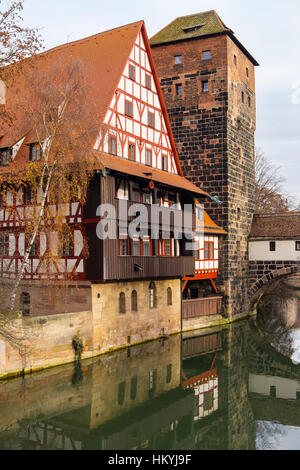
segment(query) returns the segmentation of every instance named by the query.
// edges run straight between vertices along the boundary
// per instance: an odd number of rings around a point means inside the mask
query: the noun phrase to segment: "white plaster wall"
[[[269,376],[259,375],[250,374],[249,379],[249,393],[255,393],[260,394],[266,396],[270,396],[270,387],[275,385],[276,389],[276,397],[284,399],[296,399],[296,393],[300,388],[300,381],[287,379],[282,378],[274,376],[274,377]]]
[[[268,261],[300,261],[300,251],[296,251],[295,245],[296,245],[295,240],[285,240],[281,241],[271,240],[276,242],[276,251],[271,253],[270,248],[270,240],[266,241],[249,241],[249,257],[250,261],[259,261],[263,260]]]

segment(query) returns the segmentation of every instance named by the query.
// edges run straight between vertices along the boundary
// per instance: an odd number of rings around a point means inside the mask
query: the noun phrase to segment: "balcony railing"
[[[200,298],[189,300],[182,300],[182,309],[183,319],[198,318],[204,316],[219,315],[223,313],[222,303],[223,297],[213,297],[209,298]]]

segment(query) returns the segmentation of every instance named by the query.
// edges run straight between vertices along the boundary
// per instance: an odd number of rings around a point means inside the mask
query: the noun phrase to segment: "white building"
[[[285,212],[287,213],[260,215],[254,215],[253,222],[249,239],[249,261],[300,261],[300,212]]]

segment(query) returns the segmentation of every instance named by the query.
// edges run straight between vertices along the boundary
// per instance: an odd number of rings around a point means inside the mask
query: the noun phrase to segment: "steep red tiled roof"
[[[178,173],[182,175],[182,171],[173,136],[157,73],[144,23],[142,20],[134,23],[97,34],[84,39],[65,44],[49,50],[36,56],[33,62],[38,71],[42,69],[51,70],[51,66],[59,64],[63,66],[70,61],[81,64],[81,68],[84,73],[84,83],[94,92],[93,97],[85,105],[90,107],[92,113],[97,109],[97,120],[102,123],[129,57],[135,41],[140,31],[142,32],[160,101],[177,167]],[[27,134],[30,130],[25,116],[16,103],[19,96],[19,102],[26,86],[23,76],[27,66],[32,68],[32,62],[28,60],[23,63],[23,71],[15,76],[13,85],[8,86],[6,96],[6,109],[14,114],[13,126],[9,126],[0,121],[0,148],[11,147],[23,136]],[[94,135],[95,141],[99,131]]]
[[[291,239],[300,238],[300,212],[287,212],[285,213],[272,214],[262,215],[254,215],[252,226],[249,238],[252,239],[257,238],[286,239],[290,238]]]
[[[109,105],[124,69],[137,36],[143,24],[143,20],[138,22],[91,36],[87,38],[62,45],[39,54],[34,60],[34,65],[38,70],[62,63],[63,65],[69,61],[80,63],[84,72],[84,79],[90,88],[96,91],[92,105],[96,108],[100,118],[104,119],[106,111]],[[9,147],[16,143],[20,137],[30,131],[23,113],[18,108],[16,102],[20,100],[25,87],[24,74],[26,75],[26,67],[32,67],[32,62],[28,60],[22,64],[23,71],[15,76],[13,85],[7,86],[6,99],[6,109],[14,113],[13,125],[9,127],[0,121],[0,148]]]
[[[147,180],[161,183],[171,187],[178,188],[192,192],[196,195],[208,196],[208,193],[199,188],[182,176],[170,173],[154,168],[145,166],[145,165],[122,158],[99,152],[94,153],[99,163],[99,168],[102,169],[106,168],[115,171],[128,175],[133,175]]]

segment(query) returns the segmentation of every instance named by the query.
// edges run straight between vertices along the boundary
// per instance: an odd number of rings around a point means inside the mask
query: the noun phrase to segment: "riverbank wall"
[[[119,305],[114,292],[115,284],[111,286],[112,291],[103,295],[103,286],[96,285],[92,287],[92,309],[80,312],[66,313],[55,315],[30,317],[26,318],[20,315],[11,321],[8,327],[13,338],[22,338],[13,344],[8,337],[0,336],[0,379],[28,374],[45,369],[74,362],[76,358],[72,342],[75,337],[81,341],[83,347],[81,358],[87,359],[155,340],[185,332],[225,325],[247,318],[249,315],[238,315],[233,321],[218,315],[189,320],[181,320],[181,299],[179,286],[177,280],[167,280],[157,285],[157,303],[161,307],[148,310],[150,306],[141,300],[147,298],[148,282],[143,286],[139,285],[140,291],[143,287],[146,295],[140,299],[138,312],[131,312],[129,306],[125,314],[120,314],[118,309]],[[120,283],[120,287],[128,299],[133,287],[131,283]],[[166,289],[170,284],[173,292],[172,305],[167,306],[165,296]]]

